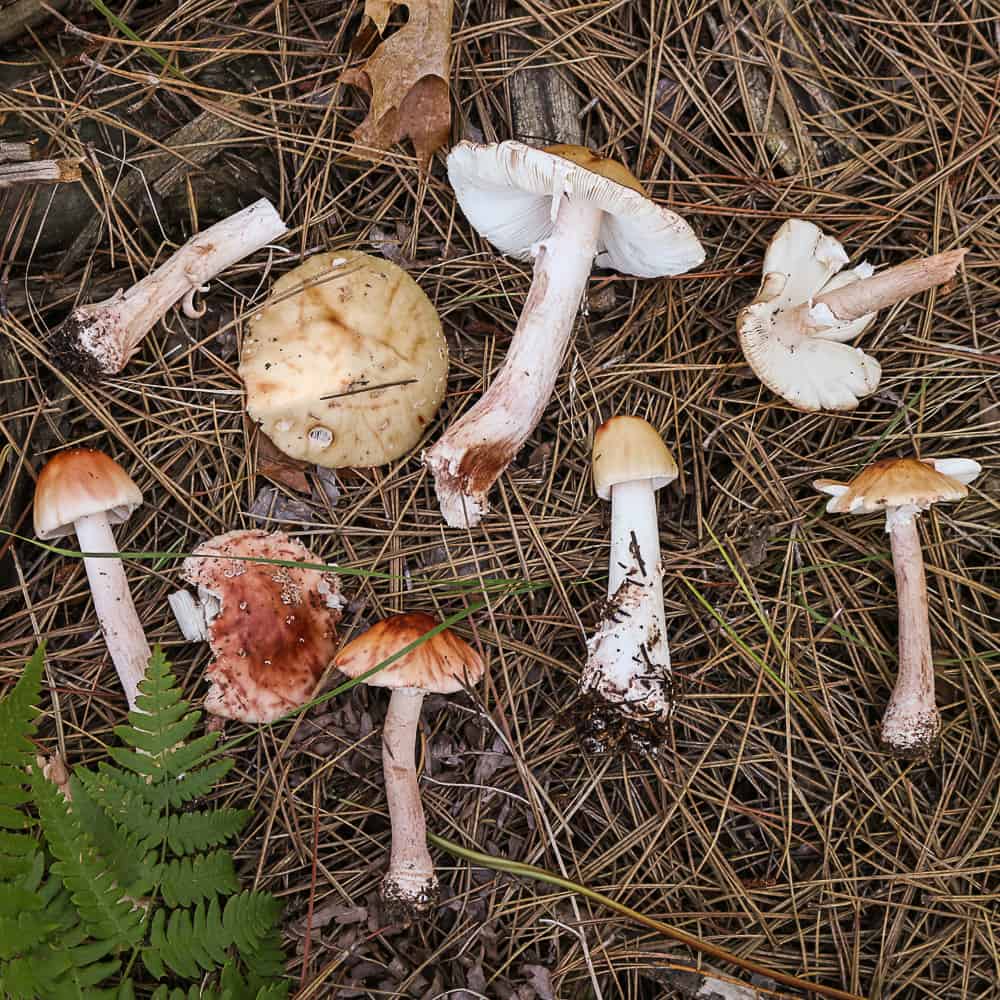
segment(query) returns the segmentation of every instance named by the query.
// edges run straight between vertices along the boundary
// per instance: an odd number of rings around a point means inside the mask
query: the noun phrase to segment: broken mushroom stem
[[[812,301],[799,307],[805,314],[806,325],[815,329],[822,329],[838,323],[853,322],[953,279],[966,253],[967,249],[958,249],[911,261],[819,294]]]
[[[77,307],[55,337],[55,347],[66,367],[83,375],[108,375],[120,372],[138,349],[143,339],[172,306],[181,301],[186,316],[195,318],[203,313],[194,306],[194,294],[205,290],[209,281],[223,271],[282,235],[287,229],[274,207],[265,198],[260,200],[192,237],[162,265],[127,290],[120,290],[107,300]]]
[[[390,903],[401,902],[422,909],[432,905],[437,898],[438,884],[433,862],[427,847],[425,818],[422,806],[415,763],[418,728],[424,692],[418,689],[400,688],[393,691],[384,724],[382,753],[385,785],[391,825],[391,846],[389,868],[383,879],[381,888],[382,898]]]
[[[594,260],[603,212],[589,200],[564,193],[553,202],[554,228],[550,237],[534,247],[534,276],[503,367],[479,401],[458,420],[426,454],[426,463],[433,473],[442,514],[450,527],[476,526],[488,509],[488,492],[537,425],[552,394]]]

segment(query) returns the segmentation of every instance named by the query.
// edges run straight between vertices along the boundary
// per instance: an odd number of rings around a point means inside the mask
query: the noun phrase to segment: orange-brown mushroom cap
[[[445,629],[366,680],[369,685],[390,688],[411,688],[439,694],[453,694],[478,681],[484,673],[485,665],[477,652],[451,630]],[[377,623],[342,649],[336,660],[337,668],[350,677],[358,677],[421,638],[440,623],[428,614],[416,612],[394,616]]]
[[[248,561],[254,559],[286,560],[304,564],[320,562],[303,544],[280,532],[269,533],[259,530],[238,530],[216,537],[198,548],[184,563],[183,576],[198,587],[205,605],[218,601],[218,612],[208,622],[209,640],[215,658],[205,673],[212,685],[204,701],[207,712],[250,723],[270,723],[310,700],[316,684],[334,656],[342,604],[337,576],[314,569]]]

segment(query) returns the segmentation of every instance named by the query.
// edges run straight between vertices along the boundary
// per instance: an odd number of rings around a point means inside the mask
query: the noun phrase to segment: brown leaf
[[[450,135],[450,97],[448,85],[453,0],[411,0],[407,3],[408,19],[406,24],[379,44],[362,67],[346,70],[340,79],[343,83],[358,87],[371,98],[367,116],[352,134],[355,144],[353,155],[371,159],[373,149],[385,149],[407,137],[411,139],[421,166],[425,168],[436,150],[447,143]],[[374,32],[383,33],[393,8],[404,5],[395,0],[365,0],[365,17],[357,38],[364,39]]]
[[[309,468],[309,464],[287,456],[263,433],[258,433],[257,474],[300,493],[310,493],[310,485],[304,471]]]

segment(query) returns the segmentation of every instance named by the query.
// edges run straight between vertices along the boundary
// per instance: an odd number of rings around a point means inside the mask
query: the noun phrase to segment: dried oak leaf
[[[259,433],[257,439],[258,446],[257,457],[257,471],[259,475],[301,493],[310,493],[310,484],[305,472],[310,467],[308,463],[286,456],[264,433]]]
[[[365,0],[365,15],[355,43],[360,46],[375,33],[383,34],[394,7],[405,6],[409,14],[406,24],[381,42],[361,67],[345,70],[340,82],[360,88],[371,98],[367,116],[352,134],[355,144],[352,155],[371,159],[375,149],[385,149],[407,137],[411,138],[420,166],[427,167],[435,151],[447,143],[450,135],[450,98],[448,84],[453,0],[410,0],[406,4],[393,0]]]

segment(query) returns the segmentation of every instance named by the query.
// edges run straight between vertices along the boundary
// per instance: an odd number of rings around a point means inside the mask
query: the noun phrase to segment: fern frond
[[[164,900],[169,907],[186,906],[220,895],[229,895],[239,890],[239,883],[230,854],[222,849],[210,853],[175,859],[164,865],[160,871],[160,887]]]
[[[223,922],[233,941],[245,959],[253,956],[275,926],[282,909],[281,903],[269,894],[249,890],[229,898],[224,911]]]

